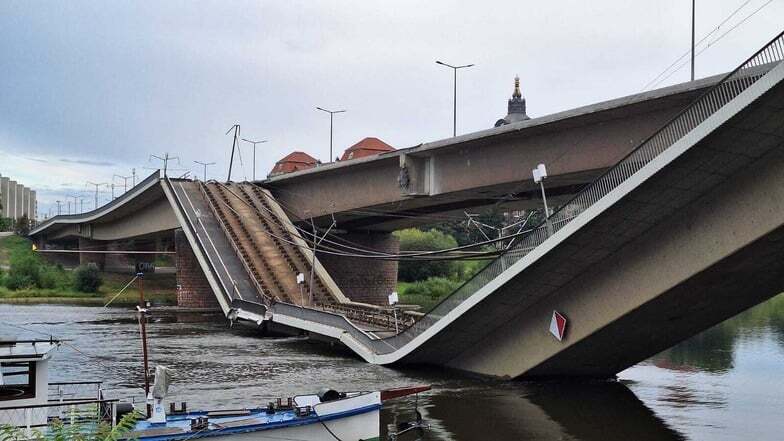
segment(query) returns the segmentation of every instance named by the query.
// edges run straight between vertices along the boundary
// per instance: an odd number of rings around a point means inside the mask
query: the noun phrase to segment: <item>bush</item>
[[[10,269],[5,281],[6,287],[12,290],[16,290],[34,287],[39,285],[40,281],[41,264],[37,257],[30,252],[22,252],[18,251],[13,253],[10,258]]]
[[[15,233],[20,236],[25,237],[29,235],[30,229],[30,221],[25,213],[16,222],[15,229]]]
[[[435,229],[424,231],[413,228],[398,231],[394,233],[400,241],[400,251],[433,251],[456,247],[458,242],[453,237]],[[399,279],[405,281],[414,281],[425,280],[432,277],[451,277],[456,275],[458,267],[455,261],[400,261],[398,275]]]
[[[406,287],[403,295],[416,296],[427,296],[434,299],[439,299],[451,293],[458,288],[461,284],[460,282],[445,278],[439,277],[433,277],[426,280],[413,283]]]
[[[97,268],[93,265],[83,265],[74,270],[74,288],[78,291],[89,293],[96,293],[104,281],[103,280]]]
[[[0,232],[11,231],[13,228],[13,219],[4,217],[0,217]]]
[[[59,289],[64,290],[69,288],[71,284],[69,274],[60,265],[54,266],[48,265],[44,265],[40,268],[38,287],[44,289]]]

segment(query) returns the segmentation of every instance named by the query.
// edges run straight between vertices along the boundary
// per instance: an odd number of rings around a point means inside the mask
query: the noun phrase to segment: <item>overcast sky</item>
[[[214,162],[208,177],[225,178],[232,141],[225,133],[235,123],[241,124],[243,137],[270,140],[258,149],[257,176],[265,176],[276,160],[293,150],[302,150],[324,161],[328,159],[329,117],[315,106],[349,110],[335,117],[335,155],[366,136],[375,136],[398,148],[449,137],[452,130],[452,72],[434,61],[477,65],[458,74],[458,134],[486,129],[505,114],[515,75],[519,75],[531,118],[638,92],[690,47],[690,0],[627,1],[469,1],[319,2],[315,1],[199,2],[33,2],[0,1],[0,173],[39,190],[39,213],[47,213],[55,200],[78,192],[91,195],[84,182],[112,182],[113,175],[150,174],[149,155],[167,152],[181,159],[170,167],[197,170],[194,160]],[[697,0],[697,39],[713,31],[698,52],[762,6],[761,10],[697,56],[697,77],[729,71],[781,31],[784,0]],[[234,169],[237,180],[251,176],[250,145],[243,145],[243,168]],[[688,64],[656,87],[688,81]],[[743,4],[743,8],[716,31],[718,25]]]

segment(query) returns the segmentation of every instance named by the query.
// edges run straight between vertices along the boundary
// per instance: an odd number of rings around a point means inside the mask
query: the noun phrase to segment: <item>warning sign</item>
[[[562,341],[564,337],[566,328],[567,321],[565,317],[557,311],[553,311],[552,317],[550,325],[550,332],[558,341]]]

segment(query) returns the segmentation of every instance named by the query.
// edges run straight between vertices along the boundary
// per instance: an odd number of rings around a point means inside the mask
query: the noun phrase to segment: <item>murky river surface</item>
[[[292,338],[260,338],[248,330],[229,329],[219,315],[157,313],[148,327],[152,361],[176,369],[173,399],[188,402],[191,409],[263,405],[271,398],[315,391],[323,386],[346,390],[379,389],[415,383],[431,383],[435,389],[419,399],[420,410],[432,427],[421,439],[434,440],[746,440],[784,440],[784,294],[619,374],[618,382],[569,383],[498,382],[465,378],[445,370],[395,369],[369,365],[336,348]],[[135,316],[127,310],[72,306],[34,306],[0,305],[0,338],[39,338],[43,336],[2,324],[10,324],[72,340],[73,347],[62,347],[52,363],[51,376],[56,380],[104,380],[114,396],[140,396],[140,355],[139,334]],[[383,408],[382,425],[412,419],[414,400],[401,400]]]

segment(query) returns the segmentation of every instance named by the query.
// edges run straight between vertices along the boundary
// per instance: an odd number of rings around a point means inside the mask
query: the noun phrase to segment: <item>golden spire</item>
[[[516,76],[515,79],[515,88],[513,94],[513,98],[521,98],[520,83],[519,76]]]

